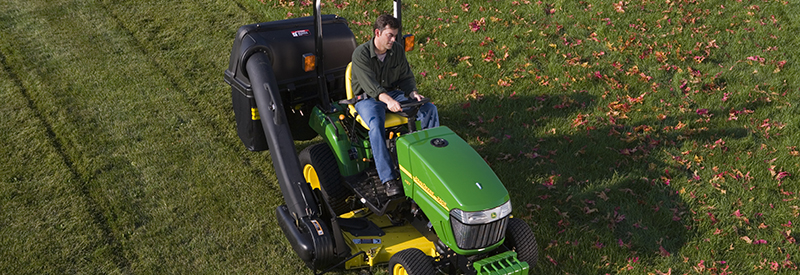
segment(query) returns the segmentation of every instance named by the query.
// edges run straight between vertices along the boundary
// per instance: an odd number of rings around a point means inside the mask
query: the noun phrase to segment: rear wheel
[[[538,257],[538,246],[533,233],[528,224],[520,219],[510,218],[506,233],[504,245],[510,250],[517,252],[517,259],[528,263],[530,267],[535,267]]]
[[[330,206],[337,216],[350,211],[350,207],[346,200],[353,193],[343,185],[335,157],[326,143],[320,143],[308,147],[301,152],[299,156],[300,163],[303,168],[303,174],[305,179],[315,191],[319,190],[324,199]]]
[[[389,262],[389,270],[391,275],[423,275],[436,274],[436,270],[433,263],[433,258],[425,254],[421,250],[414,248],[410,248],[401,251],[392,256]]]

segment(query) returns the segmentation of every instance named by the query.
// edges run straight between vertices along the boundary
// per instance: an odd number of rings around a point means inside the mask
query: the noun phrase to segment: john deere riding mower
[[[445,126],[417,131],[415,114],[422,102],[403,102],[404,113],[386,115],[386,141],[402,179],[404,194],[388,198],[377,176],[366,127],[353,108],[353,92],[350,88],[350,59],[357,42],[345,19],[334,15],[320,15],[320,0],[317,0],[313,16],[243,26],[237,31],[224,79],[230,85],[238,135],[248,149],[254,151],[269,150],[285,203],[276,209],[279,224],[296,254],[313,270],[354,269],[370,268],[388,263],[390,274],[527,274],[538,258],[538,246],[527,222],[512,217],[512,204],[507,190],[481,157],[462,139]],[[293,140],[310,140],[318,135],[325,141],[305,148],[298,154]],[[401,0],[394,0],[394,16],[401,20]],[[413,45],[413,37],[399,37],[409,51]]]

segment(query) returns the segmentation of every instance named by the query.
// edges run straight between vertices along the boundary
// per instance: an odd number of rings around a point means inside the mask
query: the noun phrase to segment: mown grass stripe
[[[104,10],[115,21],[117,25],[126,35],[131,37],[135,48],[148,57],[152,65],[160,71],[167,78],[173,89],[184,95],[183,99],[193,106],[194,110],[199,113],[204,113],[210,117],[219,117],[219,105],[212,109],[204,109],[196,94],[191,92],[194,88],[192,82],[200,79],[196,78],[187,78],[174,68],[164,67],[163,62],[170,61],[180,63],[180,55],[164,55],[162,51],[158,51],[154,41],[144,39],[141,33],[131,29],[133,20],[125,20],[119,17],[125,15],[123,6],[112,2],[113,0],[100,1]],[[271,167],[271,163],[260,161],[254,162],[248,153],[242,155],[242,164],[249,166],[252,171],[264,179],[272,174],[264,172],[264,167]],[[219,137],[230,137],[231,132],[230,119],[221,120],[217,119],[207,120]],[[217,141],[225,143],[229,147],[240,152],[244,152],[243,147],[237,138],[217,138]],[[200,10],[217,10],[219,6],[209,7],[207,1],[198,1],[194,4],[206,6]],[[236,1],[236,5],[253,19],[257,17]],[[226,67],[221,67],[217,77],[222,80],[222,72]],[[280,192],[276,186],[269,186],[274,192]],[[169,7],[170,3],[159,3],[155,4]],[[214,51],[206,47],[201,51]],[[220,126],[220,122],[224,122],[227,126]],[[227,109],[225,113],[229,114],[231,110]],[[227,86],[223,89],[228,90]]]
[[[104,213],[110,213],[115,216],[123,214],[118,210],[123,209],[136,211],[136,204],[109,209],[107,203],[104,203],[106,207],[99,206],[95,196],[99,198],[105,197],[102,191],[98,193],[96,184],[106,181],[99,174],[106,172],[118,164],[109,163],[103,165],[98,169],[86,169],[87,165],[85,152],[81,152],[79,148],[89,144],[80,144],[86,140],[79,137],[75,140],[74,131],[64,129],[64,121],[59,121],[60,126],[53,126],[40,114],[45,113],[50,114],[50,119],[60,120],[64,118],[52,117],[54,110],[66,110],[78,111],[71,115],[76,115],[88,109],[81,109],[80,105],[73,103],[81,97],[68,99],[61,94],[62,102],[68,104],[53,104],[52,98],[59,98],[58,92],[65,92],[62,87],[75,86],[71,83],[59,83],[57,78],[55,84],[52,80],[52,70],[63,70],[58,67],[54,68],[50,66],[37,66],[28,71],[28,82],[40,83],[53,83],[52,87],[46,88],[37,87],[33,88],[39,95],[33,96],[23,84],[18,75],[14,73],[17,84],[24,89],[29,105],[34,107],[42,122],[46,125],[47,131],[51,141],[71,172],[72,178],[72,184],[76,185],[89,204],[89,209],[94,219],[102,229],[104,238],[109,243],[111,252],[114,256],[116,265],[123,271],[128,268],[129,262],[123,254],[120,243],[115,236],[115,232],[125,234],[118,229],[120,225],[110,225]],[[43,54],[35,48],[29,48],[19,51],[25,53],[24,57],[30,58]],[[78,128],[101,124],[97,122],[93,122],[91,117],[87,123],[73,123]],[[53,3],[55,11],[74,3]],[[44,42],[45,46],[53,46],[47,42],[55,42],[57,46],[59,41],[58,35],[50,37],[55,40]],[[84,128],[85,137],[97,137],[96,133],[91,135],[92,129],[87,133]],[[16,46],[29,45],[29,42],[16,41]],[[66,147],[59,139],[64,139],[70,141]],[[35,105],[42,105],[47,111],[35,107]],[[8,71],[12,71],[8,64],[4,64]],[[62,134],[73,135],[72,137],[63,137]],[[50,81],[39,81],[38,77],[45,79]],[[43,96],[43,93],[51,93],[50,96]],[[78,121],[87,117],[77,117]],[[30,72],[33,72],[33,78],[31,78]],[[96,36],[90,34],[90,38]],[[42,32],[41,28],[37,32]]]
[[[104,242],[109,246],[115,263],[119,269],[126,273],[130,264],[123,254],[121,245],[110,228],[106,217],[102,212],[87,188],[87,183],[81,179],[84,178],[78,171],[69,155],[65,151],[57,135],[53,130],[52,126],[42,114],[23,83],[10,66],[7,64],[5,54],[0,50],[0,64],[5,72],[12,80],[25,100],[29,109],[34,115],[36,119],[45,129],[46,135],[52,146],[60,157],[72,176],[72,181],[76,183],[87,204],[87,209],[93,218],[95,224],[102,230]]]
[[[3,238],[17,238],[11,244],[2,239],[4,261],[0,261],[0,270],[11,273],[20,274],[29,272],[36,273],[117,272],[125,267],[127,262],[124,258],[120,259],[119,243],[114,240],[102,214],[97,211],[96,205],[83,189],[67,183],[81,182],[72,161],[64,152],[63,148],[51,126],[31,98],[28,90],[9,64],[3,49],[7,45],[0,45],[0,85],[3,91],[0,97],[4,105],[0,110],[3,114],[2,134],[3,140],[0,151],[13,158],[5,160],[0,166],[2,187],[0,202],[4,210],[0,218],[0,231]],[[109,256],[117,267],[117,271],[103,266],[105,256]],[[90,238],[95,235],[96,228],[102,241],[96,242]],[[34,154],[25,159],[14,159],[16,155]],[[10,128],[12,123],[27,126]],[[59,235],[65,231],[73,232],[68,236]],[[50,167],[36,167],[46,162]],[[41,213],[48,216],[29,215],[33,213]],[[70,254],[56,249],[71,250]],[[32,202],[31,197],[43,200]],[[11,83],[6,88],[6,80]]]
[[[122,30],[126,36],[130,36],[133,42],[133,47],[140,51],[145,56],[149,57],[150,62],[160,73],[164,75],[174,91],[177,91],[184,95],[183,99],[194,107],[195,111],[199,113],[210,112],[201,108],[200,102],[188,92],[191,89],[190,80],[183,76],[178,75],[176,71],[167,69],[158,59],[161,56],[158,51],[154,51],[153,44],[142,39],[137,33],[130,29],[128,24],[119,17],[118,10],[112,8],[112,4],[107,1],[101,1],[104,11],[115,21],[117,26]],[[221,127],[216,120],[210,120],[209,122],[216,132],[218,132],[218,136],[225,136],[229,127]],[[229,139],[225,139],[233,147],[242,147],[237,143],[233,142]],[[199,5],[203,2],[197,2]]]
[[[191,273],[198,270],[238,270],[242,273],[252,273],[264,267],[264,256],[250,253],[265,242],[286,242],[281,233],[269,229],[274,228],[274,207],[282,202],[275,183],[246,167],[242,169],[243,159],[235,152],[244,150],[226,144],[236,144],[235,131],[222,135],[211,127],[209,120],[229,120],[229,93],[203,93],[200,88],[186,89],[201,97],[196,102],[211,113],[203,113],[186,100],[187,94],[171,86],[170,81],[186,81],[198,87],[221,87],[221,71],[201,70],[203,76],[172,78],[153,65],[152,60],[157,60],[161,66],[177,72],[189,71],[182,65],[171,68],[170,56],[177,53],[158,54],[159,45],[153,54],[136,49],[134,37],[126,36],[98,2],[63,1],[46,4],[34,3],[26,9],[37,16],[16,18],[28,22],[40,18],[54,22],[36,30],[42,36],[27,36],[19,29],[8,30],[21,37],[13,66],[24,68],[25,64],[38,64],[34,70],[16,69],[24,83],[37,83],[28,89],[44,114],[52,117],[54,131],[68,141],[62,144],[86,182],[91,193],[107,215],[111,229],[119,235],[125,256],[131,259],[130,271],[134,273]],[[297,258],[269,260],[270,270],[286,270],[285,266],[297,266]],[[159,18],[170,18],[159,5],[138,15],[137,19],[155,14]],[[38,60],[34,57],[51,52],[60,53],[54,58]],[[226,52],[230,42],[224,41],[225,46],[211,51]],[[201,66],[218,67],[207,62],[196,62]],[[186,48],[175,47],[179,51],[190,51]],[[194,3],[182,3],[195,9]],[[266,165],[252,165],[256,167],[271,167]]]

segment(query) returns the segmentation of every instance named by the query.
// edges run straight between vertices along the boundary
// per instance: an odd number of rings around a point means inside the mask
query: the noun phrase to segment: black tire
[[[528,263],[531,268],[535,266],[538,259],[538,245],[534,235],[528,224],[520,219],[510,218],[506,231],[505,240],[504,245],[510,250],[517,252],[517,259]]]
[[[299,155],[299,159],[306,181],[310,183],[315,190],[316,188],[313,177],[315,173],[317,178],[319,191],[322,195],[324,200],[329,204],[336,215],[337,216],[351,211],[350,207],[346,200],[350,196],[352,195],[352,191],[345,187],[341,177],[335,157],[326,143],[318,143],[310,146],[304,149]],[[313,169],[314,174],[309,174],[309,168]]]
[[[437,273],[433,262],[433,258],[425,254],[421,250],[414,248],[410,248],[401,251],[395,254],[390,258],[389,265],[389,273],[392,275],[432,275]]]

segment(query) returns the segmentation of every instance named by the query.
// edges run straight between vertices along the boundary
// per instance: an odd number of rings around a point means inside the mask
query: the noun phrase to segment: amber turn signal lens
[[[404,36],[403,35],[404,43],[404,47],[406,52],[412,51],[414,49],[415,41],[415,36],[412,34],[408,34]]]
[[[314,54],[307,53],[309,54],[303,54],[304,70],[305,72],[309,72],[315,69],[316,62],[316,58]]]

